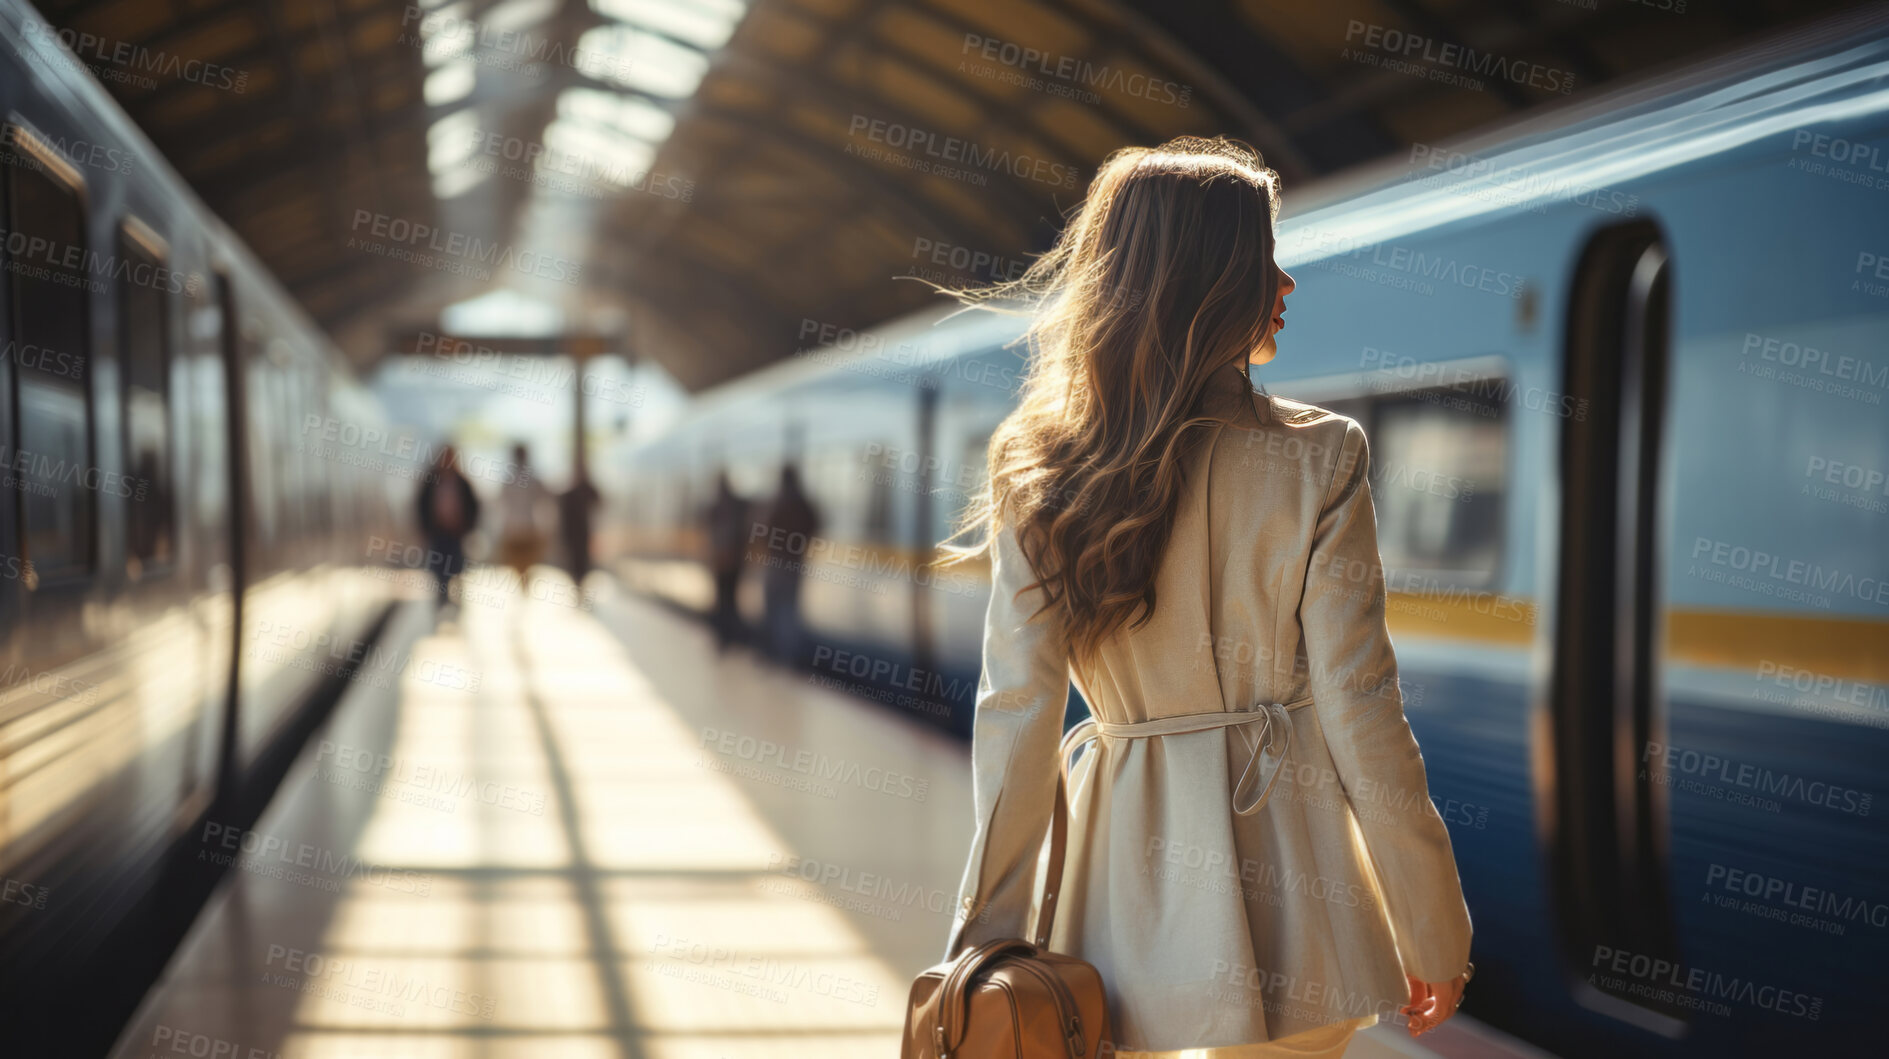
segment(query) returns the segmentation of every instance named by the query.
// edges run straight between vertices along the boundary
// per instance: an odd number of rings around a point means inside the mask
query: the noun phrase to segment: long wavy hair
[[[1250,394],[1245,362],[1264,340],[1277,293],[1273,227],[1278,215],[1278,178],[1257,152],[1236,140],[1181,137],[1154,148],[1125,148],[1106,159],[1054,247],[1013,282],[954,294],[970,305],[1030,311],[1029,360],[1020,404],[993,433],[988,450],[989,482],[952,540],[976,539],[972,545],[946,543],[946,563],[987,553],[1006,524],[1013,525],[1021,549],[1044,596],[1043,610],[1060,611],[1075,658],[1088,658],[1113,631],[1143,624],[1153,615],[1157,567],[1167,544],[1190,456],[1220,418],[1206,414],[1209,394],[1236,386]]]

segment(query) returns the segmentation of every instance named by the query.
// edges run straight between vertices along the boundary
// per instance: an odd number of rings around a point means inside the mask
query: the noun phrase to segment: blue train
[[[1489,134],[1436,146],[1309,189],[1287,189],[1279,257],[1300,282],[1278,360],[1257,373],[1268,389],[1350,414],[1368,430],[1390,609],[1410,716],[1453,838],[1475,924],[1478,975],[1467,1010],[1563,1055],[1880,1054],[1879,995],[1889,980],[1889,835],[1873,798],[1889,786],[1889,226],[1889,18],[1876,8],[1688,70],[1573,101]],[[700,514],[724,468],[739,492],[765,500],[782,462],[797,463],[824,523],[814,535],[751,533],[751,561],[799,570],[815,671],[918,718],[967,732],[987,583],[977,567],[933,568],[934,548],[982,477],[986,438],[1010,406],[1022,366],[1014,317],[930,314],[858,334],[807,319],[804,350],[785,363],[702,396],[673,429],[605,461],[623,483],[607,549],[626,580],[698,609],[710,599]],[[758,578],[748,578],[741,606],[759,615]]]

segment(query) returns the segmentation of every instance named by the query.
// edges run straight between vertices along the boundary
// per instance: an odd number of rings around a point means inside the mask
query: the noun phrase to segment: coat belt
[[[1074,749],[1097,739],[1135,739],[1182,734],[1259,723],[1263,725],[1248,761],[1230,796],[1232,810],[1241,817],[1255,813],[1268,801],[1291,743],[1290,712],[1312,704],[1311,696],[1288,703],[1255,703],[1238,712],[1221,710],[1156,718],[1145,721],[1120,723],[1086,719],[1070,729],[1062,741],[1062,768],[1067,772]],[[1248,792],[1243,806],[1242,792]]]

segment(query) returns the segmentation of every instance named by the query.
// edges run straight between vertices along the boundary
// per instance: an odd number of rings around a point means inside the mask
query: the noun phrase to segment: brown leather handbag
[[[1050,834],[1049,864],[1033,942],[1020,939],[997,939],[969,949],[921,973],[911,986],[901,1059],[1093,1059],[1113,1053],[1105,990],[1099,971],[1080,959],[1050,952],[1047,947],[1061,882],[1067,833],[1066,769],[1059,768]]]

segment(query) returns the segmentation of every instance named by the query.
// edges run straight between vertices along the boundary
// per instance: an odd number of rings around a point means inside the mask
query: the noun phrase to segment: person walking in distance
[[[1037,861],[1054,810],[1058,773],[1069,755],[1067,844],[1049,948],[1092,964],[1104,980],[1117,1059],[1265,1059],[1341,1055],[1356,1030],[1383,1017],[1427,1033],[1454,1013],[1470,975],[1471,924],[1446,827],[1430,797],[1423,757],[1406,720],[1389,631],[1364,431],[1351,418],[1254,388],[1250,368],[1273,360],[1294,280],[1274,262],[1279,179],[1249,146],[1185,136],[1158,147],[1121,150],[1105,161],[1059,241],[1016,282],[961,297],[1033,301],[1027,382],[1019,405],[991,436],[988,488],[965,525],[974,536],[955,556],[989,555],[992,581],[973,734],[974,833],[945,958],[997,939],[1028,938]],[[1061,723],[1071,678],[1094,713],[1065,737]]]
[[[741,624],[738,605],[739,581],[745,559],[749,529],[749,510],[747,502],[735,492],[725,470],[717,473],[715,498],[703,511],[703,522],[707,544],[707,560],[714,587],[713,627],[719,648],[725,649],[738,638]]]
[[[427,546],[427,565],[436,581],[436,608],[442,611],[451,603],[451,585],[465,566],[464,539],[479,522],[480,503],[475,492],[458,468],[456,451],[450,444],[441,448],[423,481],[417,497],[418,521]]]
[[[803,488],[797,466],[789,462],[782,465],[778,490],[767,519],[770,541],[784,542],[785,548],[774,548],[763,574],[764,606],[769,651],[779,661],[790,664],[798,662],[803,648],[800,608],[800,591],[812,540],[820,528],[820,513]]]
[[[529,451],[524,444],[515,444],[512,450],[512,478],[503,485],[500,496],[499,560],[517,574],[521,593],[528,589],[529,570],[543,558],[548,536],[545,529],[547,509],[553,502],[551,494],[529,463]]]
[[[584,581],[593,567],[592,544],[593,511],[601,503],[601,495],[588,478],[580,478],[558,496],[559,528],[569,573],[581,592]]]

